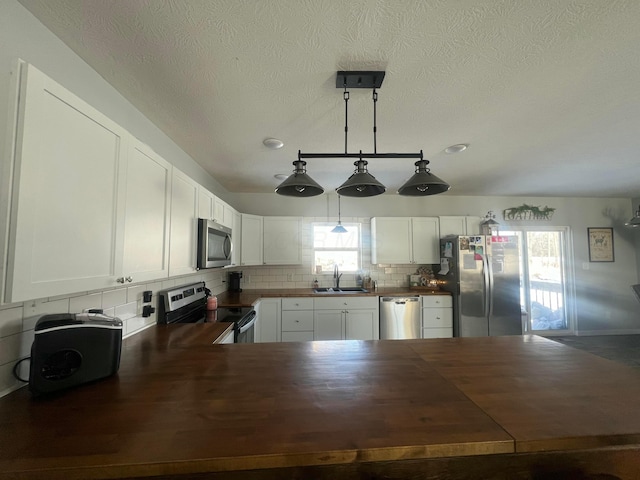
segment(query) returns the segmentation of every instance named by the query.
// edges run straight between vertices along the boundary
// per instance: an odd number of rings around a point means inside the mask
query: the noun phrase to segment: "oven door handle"
[[[248,330],[253,327],[256,321],[257,317],[257,315],[255,311],[250,312],[245,318],[249,320],[241,325],[240,324],[239,334],[243,334],[244,333]]]

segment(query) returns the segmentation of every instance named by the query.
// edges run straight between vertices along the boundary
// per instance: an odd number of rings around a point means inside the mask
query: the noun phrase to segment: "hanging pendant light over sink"
[[[347,229],[341,224],[341,217],[340,200],[340,196],[338,193],[338,224],[330,231],[333,233],[347,233]]]

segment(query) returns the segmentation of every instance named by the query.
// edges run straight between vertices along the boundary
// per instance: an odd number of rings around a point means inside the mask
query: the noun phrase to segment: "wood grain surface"
[[[607,473],[623,478],[640,469],[640,415],[635,404],[640,392],[640,377],[635,370],[539,337],[505,337],[395,341],[363,341],[212,345],[215,324],[152,328],[125,341],[119,373],[110,378],[42,399],[32,400],[25,388],[0,400],[0,478],[74,479],[91,478],[371,478],[533,478],[540,469],[574,468],[583,473]],[[499,476],[513,470],[515,477]]]

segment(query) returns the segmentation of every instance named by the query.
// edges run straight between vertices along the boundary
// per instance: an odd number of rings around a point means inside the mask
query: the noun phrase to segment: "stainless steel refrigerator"
[[[440,242],[440,250],[441,260],[437,276],[442,289],[451,292],[453,296],[454,336],[467,337],[510,335],[521,335],[523,331],[520,297],[520,270],[518,240],[517,236],[450,236],[442,238]]]

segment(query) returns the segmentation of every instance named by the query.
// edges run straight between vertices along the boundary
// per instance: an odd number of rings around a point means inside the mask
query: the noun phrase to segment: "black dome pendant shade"
[[[384,193],[387,188],[382,184],[376,180],[374,176],[368,173],[367,166],[368,162],[361,159],[353,163],[357,167],[354,173],[336,190],[339,195],[354,197],[366,197],[375,196]]]
[[[295,166],[294,173],[282,182],[275,190],[275,192],[281,195],[297,197],[309,197],[319,195],[324,193],[324,189],[306,174],[306,162],[302,160],[293,161],[293,165]]]
[[[415,163],[416,168],[415,173],[406,183],[399,188],[398,194],[408,196],[424,196],[437,194],[445,192],[450,189],[450,185],[431,173],[427,167],[429,160],[420,160]]]

